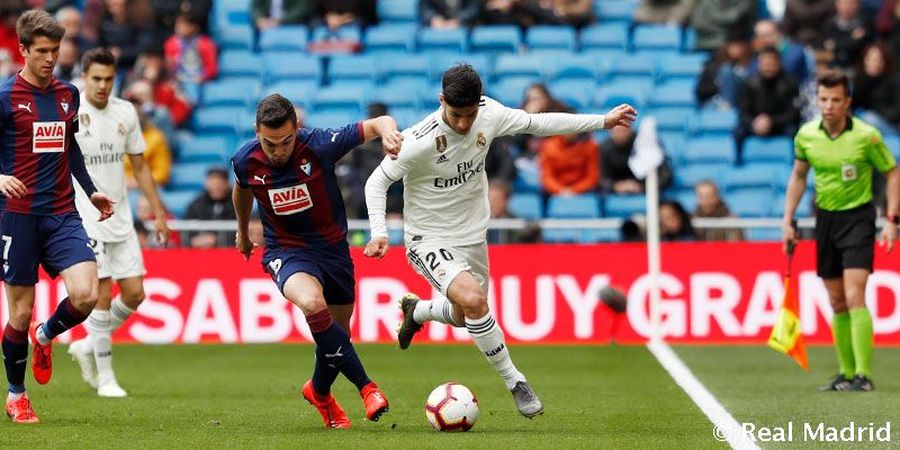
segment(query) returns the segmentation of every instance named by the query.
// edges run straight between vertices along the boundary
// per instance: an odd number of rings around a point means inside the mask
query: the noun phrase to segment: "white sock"
[[[503,333],[489,311],[485,316],[479,319],[465,318],[467,330],[479,349],[485,356],[488,361],[500,375],[506,384],[507,389],[512,390],[518,381],[526,381],[524,375],[517,370],[510,357]]]
[[[52,341],[52,339],[48,337],[45,332],[45,325],[43,324],[37,328],[36,333],[35,333],[38,343],[45,346],[50,344]]]
[[[445,297],[440,295],[431,300],[420,300],[417,304],[413,314],[414,320],[418,323],[424,323],[428,321],[434,321],[459,327],[464,324],[457,324],[453,319],[453,312],[452,303]]]
[[[7,401],[8,402],[12,402],[16,401],[20,398],[26,393],[24,392],[20,393],[16,393],[8,392]]]
[[[135,311],[126,305],[119,299],[111,302],[110,313],[110,331],[113,332],[119,328]]]
[[[103,310],[95,309],[88,318],[87,323],[87,327],[91,335],[95,360],[97,365],[98,383],[102,385],[111,381],[115,381],[115,376],[112,369],[111,318],[111,312],[108,310]]]

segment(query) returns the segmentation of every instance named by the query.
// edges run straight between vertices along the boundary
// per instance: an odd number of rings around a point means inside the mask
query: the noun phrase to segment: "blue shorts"
[[[7,284],[24,286],[35,285],[38,280],[38,264],[42,265],[47,273],[54,278],[62,271],[76,264],[87,261],[95,261],[95,257],[80,217],[75,210],[65,214],[48,216],[24,214],[5,211],[0,214],[0,231],[3,247],[2,257],[3,267],[3,279]]]
[[[284,294],[284,284],[294,273],[306,273],[316,278],[323,287],[323,293],[326,303],[330,305],[342,305],[353,304],[355,300],[355,288],[354,265],[349,253],[349,245],[345,240],[331,246],[319,249],[297,248],[267,248],[262,259],[263,268],[272,278],[278,286],[279,290]]]

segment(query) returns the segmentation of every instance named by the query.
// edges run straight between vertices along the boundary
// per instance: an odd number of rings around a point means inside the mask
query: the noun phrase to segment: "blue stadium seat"
[[[537,25],[529,28],[526,35],[526,43],[530,50],[543,49],[560,49],[570,51],[574,51],[576,46],[576,33],[574,28],[570,26],[548,26]]]
[[[300,52],[305,52],[309,41],[309,29],[304,25],[284,25],[267,29],[260,32],[259,39],[259,48],[261,52],[279,51]]]
[[[270,83],[288,80],[313,80],[321,84],[322,76],[322,64],[319,57],[295,52],[268,52],[263,54],[263,61],[267,78]]]
[[[639,52],[649,50],[670,50],[676,52],[680,50],[681,46],[681,29],[676,27],[663,25],[638,25],[633,31],[632,45],[635,52]]]
[[[591,80],[560,80],[550,84],[548,87],[552,95],[577,111],[583,111],[591,105],[592,96],[592,92],[595,88],[595,83]]]
[[[178,137],[178,146],[180,149],[178,160],[178,164],[187,163],[205,163],[224,164],[227,160],[236,150],[235,145],[231,139],[213,135],[209,136],[184,134]]]
[[[731,136],[711,136],[709,137],[694,137],[689,140],[682,159],[685,163],[692,164],[714,164],[719,163],[734,164],[736,160],[736,154],[735,143]]]
[[[528,220],[540,220],[543,216],[541,196],[535,193],[513,193],[508,200],[508,210],[512,216]]]
[[[197,132],[206,133],[235,133],[235,128],[236,120],[245,109],[245,107],[225,106],[227,107],[213,107],[201,108],[193,113],[193,130]]]
[[[813,216],[813,204],[812,197],[808,191],[801,199],[798,205],[796,213],[796,217],[800,218]],[[782,193],[777,197],[772,205],[771,215],[779,217],[783,216],[785,200],[785,194]]]
[[[397,22],[404,23],[418,23],[418,0],[378,0],[376,4],[378,18],[385,23],[393,23]]]
[[[494,80],[501,81],[508,78],[524,78],[531,79],[536,81],[541,79],[542,75],[541,67],[542,63],[541,58],[533,55],[502,54],[497,59],[494,69]]]
[[[489,25],[487,26],[475,27],[472,32],[470,40],[470,51],[475,52],[481,52],[494,54],[501,53],[517,53],[522,42],[521,32],[518,27],[511,25]]]
[[[255,129],[256,113],[255,109],[246,109],[237,119],[235,125],[236,134],[239,141],[244,141],[255,137]]]
[[[427,113],[420,113],[420,109],[415,109],[404,107],[396,107],[398,108],[389,109],[389,114],[397,120],[398,128],[401,130],[411,127],[423,119]]]
[[[526,79],[516,79],[508,79],[501,82],[494,83],[488,87],[489,96],[503,104],[512,107],[522,105],[526,89],[533,83]]]
[[[488,55],[482,54],[465,54],[453,52],[430,52],[428,56],[429,58],[430,76],[432,83],[440,83],[443,75],[446,70],[459,63],[467,63],[473,66],[479,74],[484,82],[488,80],[493,76],[493,61]]]
[[[376,60],[376,67],[379,72],[379,77],[383,83],[388,83],[392,81],[408,80],[419,80],[416,82],[427,84],[429,79],[429,63],[428,59],[425,55],[409,54],[402,58],[380,59]]]
[[[467,32],[464,28],[448,29],[435,29],[427,27],[419,28],[417,41],[419,51],[424,52],[443,51],[460,53],[464,53],[467,49]]]
[[[244,107],[251,106],[259,96],[261,88],[259,81],[254,80],[250,81],[242,78],[234,79],[223,78],[218,80],[212,81],[207,83],[202,86],[202,104],[204,107],[223,106],[239,106]]]
[[[550,81],[563,80],[588,80],[595,83],[597,76],[597,66],[595,61],[590,58],[586,58],[578,54],[569,54],[564,56],[551,58],[542,58],[542,64],[545,78]]]
[[[224,50],[219,57],[219,77],[232,77],[236,76],[245,77],[261,77],[263,67],[262,60],[259,56],[248,50]]]
[[[780,228],[749,228],[745,230],[744,236],[747,240],[759,242],[761,241],[770,242],[780,242],[782,239],[782,233]]]
[[[648,93],[652,90],[653,84],[652,80],[645,78],[636,78],[627,77],[615,79],[610,82],[601,84],[601,88],[596,91],[594,98],[594,105],[603,108],[608,108],[616,106],[622,103],[628,103],[640,109],[647,100]]]
[[[754,188],[760,188],[773,189],[780,183],[775,179],[783,176],[783,166],[779,164],[774,165],[763,163],[756,163],[734,168],[727,172],[724,179],[726,191],[733,191]]]
[[[328,78],[331,83],[348,80],[362,80],[374,82],[377,78],[377,72],[374,57],[367,55],[336,55],[329,58],[328,71]]]
[[[343,85],[341,86],[330,86],[322,88],[313,93],[311,107],[316,113],[323,112],[341,112],[348,113],[356,117],[361,117],[368,103],[368,93],[363,87],[357,86]]]
[[[582,29],[580,36],[582,50],[595,49],[603,49],[626,50],[628,45],[628,30],[627,25],[616,23],[602,23],[588,26]]]
[[[606,0],[595,1],[595,13],[598,17],[598,21],[605,23],[612,22],[631,23],[638,2],[633,0],[618,0],[616,1]]]
[[[367,51],[379,50],[382,51],[393,51],[410,52],[414,50],[415,38],[417,27],[415,24],[406,24],[408,23],[396,24],[388,23],[370,27],[366,30],[364,46]]]
[[[689,213],[691,213],[696,209],[697,203],[696,195],[693,188],[687,189],[688,188],[673,190],[672,193],[667,193],[664,198],[676,201]]]
[[[764,137],[752,136],[745,139],[743,145],[742,158],[744,163],[759,162],[779,162],[781,163],[790,162],[794,159],[793,148],[793,143],[791,137]]]
[[[693,112],[693,108],[677,107],[670,107],[668,108],[656,108],[643,111],[640,115],[656,117],[657,122],[657,131],[662,132],[681,133],[683,136]]]
[[[198,193],[202,189],[207,170],[212,164],[204,162],[199,162],[195,163],[181,163],[173,165],[169,184],[167,186],[169,190],[193,190]]]
[[[708,180],[714,181],[719,186],[723,185],[722,180],[727,172],[733,168],[731,164],[713,163],[715,164],[699,164],[681,165],[674,170],[674,184],[676,188],[683,189],[693,189],[696,184],[701,181]]]
[[[438,109],[440,105],[439,100],[439,96],[442,90],[440,83],[433,83],[426,86],[419,87],[416,91],[418,98],[418,103],[423,117]]]
[[[682,50],[686,52],[693,52],[696,48],[696,30],[691,27],[686,27],[684,31],[683,41],[682,39],[683,45]]]
[[[694,91],[694,84],[692,81],[680,80],[672,80],[657,85],[650,96],[648,106],[655,107],[694,107],[696,99]]]
[[[249,26],[236,26],[228,28],[217,40],[216,43],[222,50],[252,50],[254,47],[254,30]]]
[[[766,189],[754,188],[752,189],[743,189],[730,192],[725,195],[725,200],[731,212],[740,217],[767,217],[771,215],[772,207],[772,193],[771,189]]]
[[[885,144],[891,152],[895,157],[895,159],[900,159],[898,156],[900,156],[900,135],[893,134],[895,135],[885,135],[884,140]]]
[[[597,218],[601,217],[599,197],[595,194],[580,194],[582,195],[564,196],[552,196],[548,199],[547,208],[547,218],[567,218],[576,219]]]
[[[738,122],[737,113],[733,110],[722,111],[710,109],[702,109],[697,112],[692,122],[692,128],[691,132],[695,135],[713,136],[732,136]]]
[[[619,217],[626,218],[638,213],[643,213],[646,209],[646,200],[644,195],[607,195],[604,204],[607,217]]]
[[[640,54],[624,54],[616,59],[604,61],[607,67],[606,71],[610,77],[632,76],[633,77],[645,77],[653,79],[656,72],[656,62],[651,56]]]
[[[285,81],[276,83],[268,86],[264,92],[264,95],[269,95],[275,93],[282,95],[296,105],[300,105],[309,109],[313,94],[319,87],[318,83],[312,80],[305,81]]]
[[[707,54],[699,53],[693,53],[689,54],[679,54],[669,55],[660,61],[658,76],[661,82],[673,79],[683,79],[696,80],[701,72],[704,63],[708,58]]]
[[[658,138],[667,157],[669,157],[671,161],[677,164],[680,160],[686,146],[686,140],[684,136],[684,133],[675,131],[666,131],[658,129]]]
[[[307,126],[319,128],[339,128],[351,123],[358,121],[362,116],[359,114],[353,114],[346,112],[335,111],[333,112],[312,112],[307,114],[306,119]]]
[[[160,193],[163,201],[166,207],[175,217],[180,219],[183,218],[189,205],[199,194],[199,189],[189,188],[189,189],[165,191]],[[205,179],[205,169],[201,174]],[[174,177],[174,168],[173,170],[173,179]]]
[[[403,108],[415,110],[418,108],[418,99],[417,90],[410,88],[409,84],[402,81],[388,84],[383,86],[379,86],[371,95],[369,101],[382,103],[388,106],[389,113],[393,115],[399,108]]]
[[[583,235],[582,230],[576,229],[543,228],[541,232],[543,242],[550,243],[580,243]]]
[[[524,165],[520,166],[517,166],[517,176],[513,184],[513,190],[517,193],[524,193],[528,192],[537,193],[541,191],[540,182],[540,175],[538,167],[535,165]]]

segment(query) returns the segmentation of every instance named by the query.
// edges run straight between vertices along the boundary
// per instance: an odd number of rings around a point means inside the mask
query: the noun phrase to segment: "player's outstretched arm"
[[[786,193],[782,230],[784,250],[787,254],[789,245],[793,245],[797,243],[797,237],[796,230],[793,223],[796,210],[805,190],[807,175],[810,167],[807,161],[796,159],[793,170],[790,177]]]
[[[137,184],[147,199],[154,213],[157,241],[165,247],[170,231],[167,224],[167,211],[160,197],[149,166],[146,162],[142,154],[134,155],[128,154],[128,159],[131,164]]]
[[[249,237],[249,222],[252,209],[253,196],[251,190],[240,187],[237,183],[233,189],[232,198],[237,220],[237,230],[235,238],[235,245],[239,252],[244,256],[245,260],[249,260],[253,250],[258,244],[252,243]]]
[[[398,129],[396,121],[390,116],[381,116],[376,118],[366,120],[363,122],[364,140],[368,141],[377,137],[381,137],[384,151],[393,159],[396,159],[401,147],[403,137]]]
[[[630,127],[636,118],[637,112],[632,106],[625,104],[620,105],[612,109],[606,115],[559,113],[554,112],[530,114],[522,110],[504,107],[491,100],[496,107],[502,108],[498,119],[500,124],[497,136],[524,134],[529,134],[539,136],[549,136],[580,133],[612,128],[616,126],[623,126]]]

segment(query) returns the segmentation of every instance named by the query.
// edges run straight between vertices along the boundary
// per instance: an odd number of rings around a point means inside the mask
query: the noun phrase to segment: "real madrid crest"
[[[118,122],[117,130],[119,134],[124,136],[125,135],[127,131],[124,124],[120,122],[119,124]]]
[[[486,138],[482,132],[478,132],[476,143],[477,148],[483,150],[486,146],[487,143]]]
[[[447,140],[446,135],[440,135],[436,137],[435,145],[436,143],[436,149],[437,153],[443,153],[447,148]]]
[[[89,114],[83,113],[78,116],[79,127],[84,131],[84,136],[89,136],[90,118]]]

